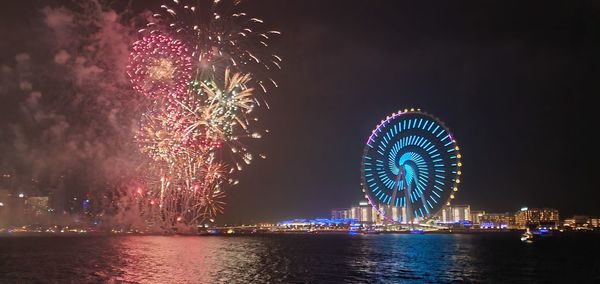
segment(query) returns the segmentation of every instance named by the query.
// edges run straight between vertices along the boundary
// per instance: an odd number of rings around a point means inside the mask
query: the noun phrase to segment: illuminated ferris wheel
[[[450,201],[454,196],[460,182],[461,155],[455,139],[446,126],[436,118],[417,109],[411,109],[394,113],[381,122],[372,132],[368,139],[365,147],[361,165],[362,189],[368,201],[386,221],[405,223],[428,219],[436,214],[445,205],[450,205]]]

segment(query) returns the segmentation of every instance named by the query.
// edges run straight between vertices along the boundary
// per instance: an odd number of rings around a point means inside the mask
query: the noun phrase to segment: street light
[[[23,198],[24,196],[23,192],[22,194],[21,192],[18,196],[20,197],[18,198]]]

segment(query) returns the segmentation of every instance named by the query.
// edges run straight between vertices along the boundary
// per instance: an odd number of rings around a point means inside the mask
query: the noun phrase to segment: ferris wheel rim
[[[444,206],[450,206],[451,202],[454,198],[454,193],[458,192],[458,186],[460,183],[460,178],[462,166],[462,155],[456,139],[454,135],[443,121],[437,117],[418,108],[400,110],[389,115],[378,123],[371,133],[365,144],[361,158],[361,189],[370,206],[376,210],[378,214],[382,216],[384,220],[390,221],[390,219],[383,210],[384,204],[380,204],[372,199],[370,189],[367,185],[365,174],[365,158],[371,147],[369,143],[374,142],[373,135],[379,131],[391,121],[397,118],[398,116],[414,114],[426,116],[439,125],[447,132],[456,151],[457,161],[455,177],[451,187],[452,191],[444,201],[444,205],[441,205],[437,212],[433,214],[428,214],[422,217],[424,221],[433,218]],[[402,208],[403,206],[386,205],[389,206]]]

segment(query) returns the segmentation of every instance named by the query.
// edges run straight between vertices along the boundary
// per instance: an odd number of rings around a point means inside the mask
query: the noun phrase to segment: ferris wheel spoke
[[[397,112],[387,117],[372,132],[365,147],[361,166],[363,190],[369,202],[375,207],[388,223],[411,223],[416,220],[422,220],[434,217],[437,212],[453,198],[458,185],[461,166],[459,148],[448,128],[436,118],[419,110],[412,109]]]

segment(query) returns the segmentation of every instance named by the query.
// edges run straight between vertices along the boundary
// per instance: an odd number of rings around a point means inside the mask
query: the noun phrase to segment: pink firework
[[[164,34],[157,33],[147,35],[133,44],[129,60],[128,73],[134,89],[153,99],[164,97],[173,105],[175,99],[179,100],[183,99],[191,79],[192,63],[192,59],[189,54],[188,50],[182,42]]]

